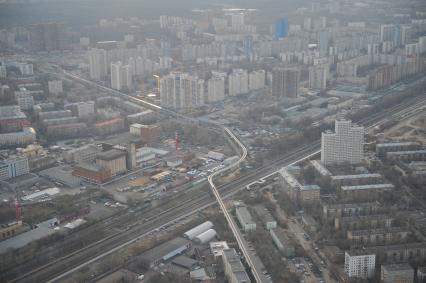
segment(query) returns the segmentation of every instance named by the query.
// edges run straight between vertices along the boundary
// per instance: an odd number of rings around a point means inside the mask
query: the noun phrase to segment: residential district
[[[281,1],[240,1],[242,5],[217,3],[183,4],[174,10],[174,1],[145,17],[140,6],[116,7],[117,16],[98,15],[107,8],[93,0],[84,4],[91,19],[80,13],[81,1],[0,1],[0,282],[218,282],[241,283],[262,282],[372,282],[399,283],[426,282],[426,2],[419,0],[301,1],[288,5]],[[26,9],[35,16],[21,21],[19,9]],[[8,16],[1,21],[2,9]],[[53,12],[62,9],[59,17]]]

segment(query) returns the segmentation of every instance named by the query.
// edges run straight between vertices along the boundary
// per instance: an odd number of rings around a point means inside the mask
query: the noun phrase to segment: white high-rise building
[[[161,57],[159,58],[160,64],[160,68],[163,69],[170,69],[172,66],[173,59],[170,57]]]
[[[29,63],[18,63],[17,65],[20,71],[22,76],[30,76],[34,75],[33,66],[33,64]]]
[[[351,121],[347,120],[335,120],[335,132],[328,131],[323,133],[322,132],[321,154],[321,162],[326,165],[343,163],[348,162],[351,164],[355,164],[360,163],[363,157],[364,129],[363,127],[353,126]]]
[[[90,73],[90,78],[92,79],[99,80],[102,78],[107,76],[108,67],[107,64],[107,54],[106,50],[100,49],[90,49],[88,52],[89,65]]]
[[[48,88],[49,94],[52,94],[57,95],[63,92],[63,87],[62,80],[55,80],[53,81],[48,81]]]
[[[6,65],[4,61],[0,61],[0,78],[6,78],[7,76],[7,72]]]
[[[326,89],[327,78],[328,76],[329,68],[328,64],[323,64],[321,65],[313,66],[309,68],[309,87],[313,89],[317,89],[322,90]]]
[[[232,73],[228,76],[229,82],[229,96],[234,96],[236,95],[248,93],[249,89],[248,88],[248,80],[249,82],[248,76],[248,72],[247,70],[239,69],[234,69]]]
[[[207,98],[208,102],[214,102],[221,101],[225,99],[225,81],[227,74],[218,72],[213,72],[211,77],[207,82]]]
[[[261,89],[265,87],[265,82],[266,74],[264,70],[257,70],[249,73],[249,89],[252,90],[256,90]]]
[[[118,90],[127,89],[131,89],[132,85],[132,66],[130,65],[123,65],[121,61],[119,61],[115,63],[111,63],[111,88]]]
[[[375,258],[376,258],[375,254],[365,253],[361,253],[357,251],[345,251],[345,274],[350,278],[359,278],[366,279],[370,278],[374,276],[375,268]]]
[[[195,108],[204,105],[204,80],[200,79],[196,76],[185,73],[174,72],[160,79],[160,93],[161,105],[172,108],[179,109]]]
[[[379,36],[380,42],[390,41],[394,41],[393,40],[395,36],[395,25],[391,24],[382,24],[380,25],[380,29]]]
[[[245,17],[244,13],[236,13],[231,15],[231,25],[233,29],[237,29],[245,24],[245,20],[244,17]]]

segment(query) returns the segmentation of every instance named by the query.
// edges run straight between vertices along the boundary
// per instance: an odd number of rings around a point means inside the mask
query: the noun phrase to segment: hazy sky
[[[248,8],[261,8],[268,9],[272,11],[281,10],[286,10],[294,8],[295,3],[301,4],[301,1],[291,0],[184,0],[56,0],[47,3],[19,4],[0,4],[0,26],[10,26],[23,25],[35,22],[59,21],[72,24],[90,24],[95,22],[100,18],[122,17],[137,16],[147,18],[158,18],[160,14],[179,15],[184,15],[189,13],[191,9],[200,8],[217,7],[218,4],[231,4]]]

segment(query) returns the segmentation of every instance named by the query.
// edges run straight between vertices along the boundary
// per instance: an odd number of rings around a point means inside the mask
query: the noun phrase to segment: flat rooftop
[[[345,180],[356,179],[373,178],[380,178],[382,177],[381,174],[375,173],[371,173],[373,174],[365,174],[347,175],[342,175],[332,176],[331,179],[334,180]]]
[[[142,254],[142,257],[150,261],[152,261],[160,259],[166,255],[188,244],[189,240],[179,237],[178,237],[171,240],[161,244],[147,251]]]
[[[407,263],[403,263],[399,264],[386,264],[381,266],[381,268],[383,268],[388,271],[396,271],[413,270],[413,268]]]
[[[37,240],[57,232],[51,224],[59,221],[55,218],[37,224],[37,228],[28,231],[17,235],[13,237],[0,242],[0,254],[5,252],[9,249],[15,249],[20,248],[28,244],[33,241]]]
[[[98,159],[110,161],[121,157],[126,155],[126,153],[124,151],[116,149],[111,149],[97,154],[97,157]]]
[[[390,184],[374,184],[366,185],[348,186],[343,186],[342,185],[341,190],[345,191],[362,190],[372,190],[389,189],[393,189],[394,187],[394,185],[389,183]]]

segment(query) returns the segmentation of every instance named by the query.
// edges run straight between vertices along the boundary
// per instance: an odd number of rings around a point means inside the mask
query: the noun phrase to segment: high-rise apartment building
[[[248,72],[247,70],[239,69],[234,69],[232,73],[230,74],[228,78],[229,85],[229,96],[234,96],[236,95],[248,93],[249,90],[248,85],[249,81]]]
[[[294,98],[298,96],[299,83],[300,75],[300,71],[296,69],[281,68],[277,68],[272,71],[272,95],[276,97],[283,97]]]
[[[48,81],[48,88],[49,94],[57,95],[63,92],[63,87],[62,80],[55,80],[51,81]]]
[[[160,95],[161,103],[163,106],[177,109],[194,108],[204,105],[204,80],[200,79],[196,76],[185,73],[174,72],[160,79]]]
[[[58,23],[41,23],[39,24],[35,24],[30,26],[29,31],[29,36],[30,48],[34,51],[47,51],[62,50],[64,47],[64,29],[62,24]]]
[[[99,80],[102,78],[107,76],[108,67],[107,64],[107,54],[106,50],[102,49],[90,49],[88,52],[89,65],[90,73],[90,78],[97,80]]]
[[[249,73],[249,90],[256,90],[261,89],[265,87],[265,82],[266,74],[264,70],[257,70]]]
[[[326,88],[326,84],[329,70],[329,68],[328,64],[322,64],[324,65],[319,65],[310,67],[309,70],[309,88],[323,90]]]
[[[4,61],[0,61],[0,78],[6,78],[7,76],[7,72],[6,65]]]
[[[326,165],[343,163],[347,162],[351,164],[355,164],[360,163],[363,157],[364,128],[362,127],[352,125],[352,122],[348,120],[335,120],[335,132],[328,131],[323,133],[322,132],[321,154],[321,162]]]
[[[213,72],[211,77],[207,82],[207,101],[210,102],[216,102],[221,101],[225,99],[225,81],[227,74],[218,72]]]
[[[115,63],[111,63],[111,88],[118,90],[127,89],[131,89],[132,85],[132,75],[131,66],[129,65],[123,65],[121,61],[119,61]]]
[[[282,18],[275,22],[274,31],[274,35],[275,39],[281,39],[287,37],[288,33],[288,23],[286,19],[284,18]]]

